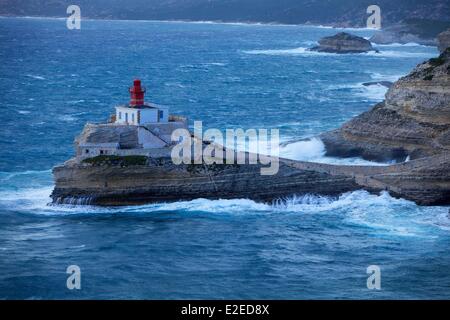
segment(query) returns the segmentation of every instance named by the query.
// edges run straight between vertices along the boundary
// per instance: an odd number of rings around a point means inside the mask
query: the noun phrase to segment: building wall
[[[158,109],[141,109],[140,112],[140,123],[141,125],[147,123],[153,123],[158,122]]]
[[[188,127],[187,122],[181,121],[169,121],[171,122],[163,123],[153,123],[144,125],[146,128],[161,139],[168,144],[171,144],[171,136],[174,130],[179,129],[184,129],[188,130]]]
[[[97,147],[93,147],[91,146],[89,147],[79,147],[77,154],[78,157],[83,159],[86,158],[90,158],[95,157],[101,155],[117,155],[117,153],[118,149],[114,148]]]
[[[160,116],[163,116],[161,117],[160,117],[159,122],[168,122],[169,120],[169,111],[168,107],[159,107],[160,112]]]
[[[139,127],[138,134],[139,144],[143,146],[141,147],[145,149],[156,148],[162,148],[166,146],[167,144],[161,139],[156,136],[147,129],[143,127]]]
[[[139,118],[138,114],[139,110],[137,109],[130,108],[124,107],[116,107],[116,123],[138,125],[138,118]]]
[[[116,107],[116,118],[115,123],[124,124],[138,125],[142,125],[150,123],[167,123],[169,120],[169,110],[167,107],[149,108],[145,108],[139,109],[135,108],[131,108],[119,106],[120,107]]]
[[[129,150],[102,148],[88,147],[90,148],[84,148],[80,151],[85,151],[85,149],[89,149],[89,153],[85,153],[81,152],[77,157],[78,161],[81,161],[87,158],[92,158],[101,155],[112,156],[110,155],[117,156],[124,156],[141,155],[155,158],[164,157],[170,157],[171,153],[171,148],[168,147],[156,148],[128,149]]]

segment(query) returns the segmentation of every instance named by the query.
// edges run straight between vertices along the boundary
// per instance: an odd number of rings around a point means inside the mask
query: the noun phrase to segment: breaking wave
[[[373,84],[368,86],[364,86],[362,81],[361,83],[352,84],[336,85],[332,85],[328,87],[328,90],[348,90],[361,101],[379,102],[385,99],[385,95],[388,89],[388,88],[380,84]],[[385,81],[390,81],[389,79]]]
[[[248,50],[241,51],[246,54],[259,55],[284,56],[342,56],[341,54],[333,53],[310,51],[308,47],[296,47],[298,48],[282,49],[270,49]],[[434,55],[427,52],[409,52],[402,50],[380,50],[380,52],[371,51],[366,53],[354,53],[346,54],[346,56],[367,56],[383,58],[429,58]]]
[[[429,46],[421,44],[419,44],[414,42],[411,42],[407,43],[403,43],[405,44],[399,43],[381,44],[372,43],[373,46],[380,47],[431,47],[433,46]]]
[[[304,55],[327,55],[327,53],[322,53],[313,51],[309,51],[308,48],[302,47],[297,47],[299,48],[287,49],[278,49],[256,50],[248,50],[242,51],[247,54],[262,55],[277,55],[281,56]]]
[[[380,234],[400,236],[410,236],[433,237],[428,233],[427,228],[438,228],[439,230],[450,231],[450,221],[447,215],[448,207],[420,207],[407,200],[393,198],[386,191],[379,194],[371,194],[365,191],[357,191],[346,193],[338,197],[331,197],[312,195],[295,195],[277,200],[270,204],[258,203],[248,199],[215,200],[199,199],[169,203],[161,203],[136,206],[118,207],[83,206],[73,205],[49,205],[52,186],[33,189],[25,189],[0,193],[0,205],[1,215],[5,211],[42,216],[102,215],[103,216],[157,215],[161,217],[186,216],[206,215],[212,218],[219,218],[223,216],[231,216],[256,217],[262,215],[287,214],[299,215],[299,220],[303,214],[323,214],[332,216],[341,220],[342,225],[359,226]]]
[[[324,143],[318,138],[311,138],[311,139],[288,143],[285,144],[280,147],[280,156],[287,159],[303,161],[343,165],[364,165],[379,166],[388,165],[392,163],[383,163],[368,161],[358,157],[350,158],[337,158],[325,156],[326,150]]]

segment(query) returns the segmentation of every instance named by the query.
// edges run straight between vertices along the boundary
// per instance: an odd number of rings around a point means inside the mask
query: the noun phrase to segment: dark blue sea
[[[377,46],[381,53],[340,55],[308,52],[321,37],[343,31],[324,27],[133,21],[82,21],[80,30],[67,30],[65,19],[0,18],[0,298],[5,299],[275,299],[450,299],[450,232],[449,207],[420,207],[408,201],[391,197],[388,193],[374,194],[358,191],[333,198],[294,195],[275,204],[258,203],[245,199],[211,201],[202,199],[192,201],[129,207],[109,208],[90,206],[48,205],[53,185],[51,168],[74,155],[73,140],[87,122],[105,121],[113,111],[113,107],[128,100],[128,88],[135,77],[140,77],[147,88],[147,99],[171,107],[171,113],[188,116],[191,122],[202,119],[205,128],[275,128],[280,130],[283,157],[331,163],[368,164],[362,159],[335,159],[323,156],[325,151],[321,140],[298,141],[337,127],[382,100],[386,89],[380,86],[363,87],[362,82],[384,80],[393,81],[406,74],[417,64],[437,54],[437,48],[414,44]],[[66,286],[66,267],[77,264],[81,270],[81,290],[69,290]],[[381,270],[381,290],[369,290],[366,285],[368,265],[378,265]],[[345,30],[368,38],[374,31],[360,29]]]

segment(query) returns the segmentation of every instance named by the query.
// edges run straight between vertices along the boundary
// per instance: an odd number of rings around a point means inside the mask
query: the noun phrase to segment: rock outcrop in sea
[[[325,37],[319,40],[319,45],[310,49],[310,50],[314,51],[332,53],[361,53],[365,52],[374,51],[374,49],[371,44],[371,42],[361,37],[349,34],[350,33],[341,32],[333,36]]]

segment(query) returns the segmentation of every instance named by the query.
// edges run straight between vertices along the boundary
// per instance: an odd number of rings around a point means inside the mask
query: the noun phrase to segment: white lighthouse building
[[[130,96],[130,103],[127,105],[116,106],[116,112],[115,123],[121,124],[142,125],[160,123],[167,123],[169,120],[169,111],[168,107],[158,105],[151,103],[145,103],[144,98],[145,88],[141,87],[141,80],[135,79],[133,87],[129,88]]]
[[[100,124],[87,124],[82,133],[76,140],[77,158],[80,160],[97,156],[108,156],[113,155],[117,156],[144,155],[149,157],[170,156],[170,148],[173,144],[171,137],[173,131],[180,128],[187,129],[188,123],[186,118],[169,114],[169,108],[144,101],[145,88],[141,87],[141,81],[136,79],[133,86],[129,90],[131,99],[129,103],[125,105],[120,105],[115,107],[115,113],[111,118],[111,122]]]

